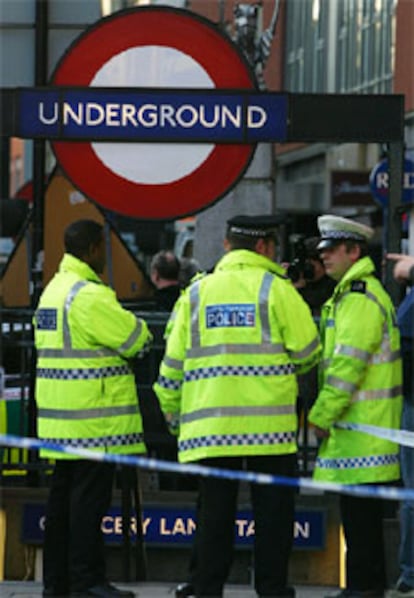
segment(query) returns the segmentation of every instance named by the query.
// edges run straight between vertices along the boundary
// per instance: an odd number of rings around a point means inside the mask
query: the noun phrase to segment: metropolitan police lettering
[[[220,305],[206,306],[206,324],[207,328],[226,327],[255,327],[255,304],[218,304]]]

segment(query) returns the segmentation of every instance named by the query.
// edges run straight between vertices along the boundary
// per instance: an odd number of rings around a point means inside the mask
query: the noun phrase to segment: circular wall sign
[[[69,48],[58,64],[52,77],[52,85],[84,87],[120,87],[230,89],[256,89],[254,75],[237,46],[210,21],[183,9],[164,7],[140,7],[121,11],[99,21],[83,33]],[[144,219],[171,219],[198,212],[222,197],[237,183],[250,163],[256,145],[198,143],[53,142],[52,146],[58,162],[67,176],[80,191],[103,207],[127,215]]]

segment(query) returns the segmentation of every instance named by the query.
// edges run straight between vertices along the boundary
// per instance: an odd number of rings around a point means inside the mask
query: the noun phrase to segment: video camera
[[[309,257],[307,253],[305,242],[303,237],[299,237],[293,244],[293,259],[287,269],[287,274],[292,282],[297,282],[301,277],[308,281],[313,280],[315,273],[313,264],[309,261]]]

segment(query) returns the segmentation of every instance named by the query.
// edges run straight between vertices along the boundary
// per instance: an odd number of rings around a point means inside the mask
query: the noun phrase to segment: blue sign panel
[[[279,93],[207,90],[127,90],[116,88],[78,88],[49,89],[31,89],[19,90],[19,135],[24,138],[42,137],[64,141],[75,140],[161,142],[254,143],[268,141],[282,141],[286,139],[287,121],[287,96]]]
[[[195,510],[191,508],[166,507],[151,507],[143,509],[143,519],[142,523],[145,542],[149,544],[169,545],[174,546],[191,545],[196,525]],[[306,549],[323,549],[325,544],[325,518],[323,510],[298,510],[295,514],[295,518],[293,530],[295,548]],[[43,538],[45,519],[45,510],[43,505],[33,504],[25,504],[23,511],[22,538],[23,542],[41,543]],[[248,547],[253,545],[254,535],[254,523],[251,510],[240,510],[237,514],[235,525],[235,545],[239,547]],[[122,521],[121,508],[111,508],[107,515],[103,518],[101,528],[106,542],[114,544],[122,542]],[[131,516],[130,527],[131,537],[136,536],[136,519]]]
[[[383,207],[388,206],[389,188],[389,163],[388,159],[383,159],[372,169],[370,176],[370,188],[375,200]],[[414,161],[405,158],[404,163],[402,201],[406,203],[414,202]]]
[[[255,327],[255,304],[223,304],[221,305],[206,306],[206,322],[207,328],[228,327]]]

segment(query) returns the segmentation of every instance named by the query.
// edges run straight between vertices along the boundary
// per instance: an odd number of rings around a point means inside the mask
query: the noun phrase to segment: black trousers
[[[197,596],[222,596],[224,586],[232,563],[237,505],[238,481],[216,478],[201,478],[197,528],[195,540],[195,569],[193,573],[193,580]],[[250,488],[255,525],[254,559],[255,567],[255,588],[259,596],[295,595],[293,590],[287,588],[288,567],[293,541],[294,503],[295,490],[291,487],[259,484],[252,483]],[[215,458],[201,461],[203,465],[236,470],[246,468],[251,471],[291,477],[295,475],[296,455]]]
[[[110,506],[115,468],[113,464],[82,460],[57,460],[52,480],[46,511],[46,523],[44,541],[43,567],[44,587],[53,591],[57,594],[64,594],[73,591],[81,591],[105,581],[105,565],[103,537],[101,531],[101,521]]]
[[[384,544],[383,531],[383,515],[384,501],[379,498],[370,498],[340,495],[340,506],[346,544],[346,588],[354,590],[377,590],[380,595],[387,585],[385,570]]]

